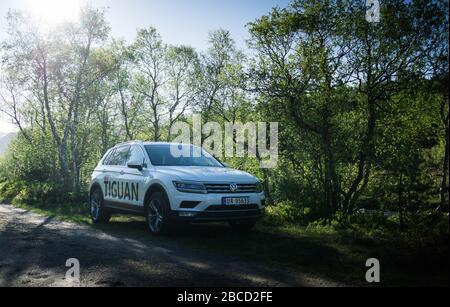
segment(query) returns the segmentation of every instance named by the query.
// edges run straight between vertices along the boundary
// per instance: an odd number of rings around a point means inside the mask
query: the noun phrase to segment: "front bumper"
[[[265,198],[264,193],[221,194],[199,194],[183,193],[176,190],[172,190],[170,195],[171,211],[171,219],[180,221],[195,222],[215,222],[239,220],[250,219],[259,219],[264,215],[265,209]],[[237,206],[222,205],[222,199],[226,197],[249,197],[249,204]],[[191,208],[187,208],[182,204],[193,203],[196,205]]]
[[[172,211],[172,219],[179,221],[194,222],[218,222],[238,220],[255,219],[259,219],[264,215],[265,209],[260,209],[256,204],[249,208],[222,208],[224,207],[219,205],[215,206],[211,206],[203,211]]]

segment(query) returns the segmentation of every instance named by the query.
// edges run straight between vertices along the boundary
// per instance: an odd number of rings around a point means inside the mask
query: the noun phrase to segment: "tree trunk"
[[[59,135],[54,121],[50,104],[48,88],[48,81],[46,63],[44,60],[43,67],[43,97],[46,116],[50,126],[53,139],[56,145],[58,153],[58,158],[60,166],[60,178],[62,178],[61,184],[60,188],[62,192],[66,192],[68,189],[68,171],[67,152],[66,133],[67,129],[67,125],[66,125],[64,137],[62,140]],[[68,121],[71,119],[72,115],[72,106],[73,105],[69,106]]]
[[[70,127],[71,148],[72,158],[72,191],[74,199],[78,199],[80,195],[80,176],[79,178],[80,171],[79,166],[80,152],[79,148],[80,142],[78,135],[79,114],[81,103],[81,99],[83,84],[83,79],[90,54],[92,38],[89,34],[88,39],[79,70],[72,104],[74,105],[73,112],[73,120]]]
[[[325,163],[324,162],[325,170],[325,176],[324,185],[325,191],[326,201],[328,208],[330,217],[334,215],[339,209],[339,196],[340,192],[339,189],[339,185],[336,172],[336,164],[331,142],[331,136],[328,128],[325,128],[323,134],[322,139],[324,147],[324,151]]]
[[[119,92],[121,101],[121,112],[124,119],[124,124],[126,132],[127,140],[128,141],[129,141],[133,140],[133,136],[131,132],[129,120],[127,110],[125,99],[123,92],[121,88],[119,88]]]
[[[77,161],[79,159],[75,157],[73,157],[72,166],[72,190],[74,199],[78,199],[80,195],[80,172]]]
[[[375,88],[376,78],[373,69],[372,47],[371,43],[370,34],[371,28],[369,27],[366,33],[367,63],[365,63],[367,70],[366,91],[364,91],[367,101],[367,126],[365,135],[359,149],[358,172],[344,198],[344,211],[351,215],[355,210],[356,203],[368,184],[372,165],[372,156],[375,150],[374,141],[377,117],[376,114],[376,100],[377,92]]]
[[[399,179],[397,190],[398,196],[398,206],[400,227],[400,231],[402,231],[403,232],[405,228],[404,213],[403,194],[403,175],[401,172]]]
[[[265,196],[269,205],[274,205],[274,203],[273,199],[271,195],[270,186],[270,177],[269,170],[267,169],[262,169],[264,178],[264,180],[263,184]],[[258,150],[256,152],[256,156],[259,164],[262,160]]]
[[[58,155],[60,167],[60,176],[62,180],[61,185],[61,191],[63,192],[67,192],[69,187],[68,180],[68,169],[67,154],[67,150],[66,148],[62,146],[58,146]]]
[[[160,138],[160,132],[159,123],[155,123],[154,126],[154,137],[153,135],[154,142],[159,142]]]
[[[358,173],[346,195],[345,193],[344,204],[344,209],[346,213],[350,214],[354,211],[356,203],[360,196],[367,186],[369,179],[372,165],[371,160],[374,149],[374,140],[376,124],[376,110],[375,101],[372,100],[369,93],[368,104],[368,116],[366,136],[360,146],[358,166]]]
[[[444,109],[449,107],[446,102],[448,102],[448,95],[444,97],[444,101],[441,107],[441,115],[442,119],[445,129],[445,150],[443,166],[442,173],[442,179],[440,191],[440,205],[438,209],[439,211],[443,211],[446,206],[448,205],[447,200],[447,195],[449,191],[448,181],[449,173],[449,152],[450,142],[449,137],[450,139],[449,122],[449,114],[445,115],[446,110]]]

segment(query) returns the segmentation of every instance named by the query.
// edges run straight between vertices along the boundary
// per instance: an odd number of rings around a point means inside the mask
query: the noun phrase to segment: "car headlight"
[[[207,194],[207,191],[204,185],[200,183],[188,182],[174,181],[173,183],[175,187],[178,191],[188,193]]]
[[[262,182],[258,182],[256,186],[256,192],[259,193],[264,192],[264,186]]]

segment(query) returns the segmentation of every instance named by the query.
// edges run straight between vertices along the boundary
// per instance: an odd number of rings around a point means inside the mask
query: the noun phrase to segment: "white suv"
[[[189,145],[166,143],[150,143],[135,141],[118,145],[108,151],[94,170],[89,191],[91,217],[94,223],[107,223],[113,213],[127,213],[143,215],[147,218],[147,224],[152,234],[166,233],[176,221],[195,222],[210,222],[225,221],[238,230],[250,230],[264,213],[265,207],[265,197],[261,184],[256,177],[245,172],[232,169],[223,164],[201,148]],[[173,155],[174,150],[190,154]]]

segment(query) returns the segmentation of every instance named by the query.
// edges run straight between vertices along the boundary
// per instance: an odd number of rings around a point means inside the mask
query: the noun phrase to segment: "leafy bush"
[[[41,203],[46,203],[60,200],[59,193],[57,192],[57,188],[54,184],[50,183],[33,182],[21,189],[21,190],[13,200],[14,203],[36,204]]]
[[[398,215],[387,217],[381,213],[374,213],[358,214],[347,216],[341,213],[337,213],[332,219],[320,219],[310,223],[306,228],[307,232],[320,234],[343,233],[359,238],[370,238],[390,242],[394,246],[401,247],[406,250],[433,249],[437,246],[447,246],[442,242],[448,242],[449,238],[449,217],[448,213],[444,213],[431,211],[415,214],[408,214],[405,218],[405,227],[401,229]]]
[[[290,201],[284,201],[279,203],[275,206],[271,206],[266,209],[266,216],[264,220],[265,224],[275,226],[279,225],[292,224],[297,224],[304,225],[309,222],[312,210],[309,207],[303,208]]]
[[[29,131],[29,135],[33,137],[33,143],[26,139],[23,135],[19,134],[17,138],[13,140],[5,154],[0,160],[0,200],[20,204],[38,205],[49,202],[60,201],[69,198],[65,193],[61,193],[58,187],[59,180],[57,174],[56,154],[51,145],[51,140],[48,136],[40,134],[36,132],[36,135]]]
[[[28,182],[22,181],[6,180],[0,184],[0,201],[6,202],[10,202],[16,204],[23,204],[36,205],[53,202],[61,201],[61,196],[54,184],[46,182]]]
[[[6,180],[4,181],[0,181],[0,202],[11,202],[18,194],[24,187],[24,182],[10,180]]]
[[[406,223],[405,230],[401,235],[404,239],[411,241],[418,241],[418,240],[431,242],[437,240],[448,240],[449,232],[449,214],[440,212],[432,211],[424,212],[416,214],[407,215],[406,219]]]

